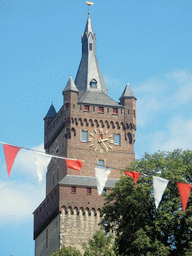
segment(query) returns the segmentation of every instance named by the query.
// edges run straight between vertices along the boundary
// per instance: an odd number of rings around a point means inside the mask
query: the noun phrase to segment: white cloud
[[[35,151],[23,149],[21,149],[18,154],[15,160],[14,165],[12,169],[12,172],[16,171],[18,174],[22,174],[34,176],[37,180],[38,181],[37,169],[36,166],[36,155]],[[44,152],[44,147],[43,143],[38,146],[36,146],[31,149],[36,150],[43,152]]]
[[[38,177],[36,167],[36,155],[33,151],[29,150],[21,149],[16,157],[15,162],[12,168],[10,179],[7,178],[7,175],[3,175],[4,179],[0,181],[0,200],[1,204],[0,211],[0,225],[5,225],[8,223],[16,223],[25,221],[33,218],[33,212],[45,197],[45,179],[43,179],[42,183],[38,183]],[[34,150],[44,151],[43,148],[43,144],[32,148]],[[6,170],[5,161],[3,158],[2,172]]]
[[[185,119],[181,117],[176,117],[178,118],[174,118],[170,124],[170,125],[167,132],[163,131],[159,132],[156,132],[153,137],[153,140],[151,146],[152,150],[155,151],[159,150],[172,151],[175,149],[179,148],[184,150],[188,149],[192,150],[192,119],[189,119],[185,120]]]
[[[44,189],[45,184],[41,184],[41,187],[37,182],[37,185],[33,185],[29,183],[21,183],[14,181],[0,181],[0,200],[1,204],[0,211],[0,225],[5,225],[8,223],[18,222],[22,222],[32,218],[32,214],[35,209],[38,205],[44,198],[45,194],[45,187]]]

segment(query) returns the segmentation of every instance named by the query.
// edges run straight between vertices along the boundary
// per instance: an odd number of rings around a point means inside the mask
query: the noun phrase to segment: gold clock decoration
[[[98,128],[100,129],[95,129],[91,132],[89,133],[88,142],[90,142],[89,148],[93,148],[96,150],[94,151],[99,151],[99,153],[103,153],[104,151],[108,152],[113,149],[112,146],[114,144],[114,140],[112,139],[113,135],[108,135],[108,130],[104,131],[103,132],[103,128]]]

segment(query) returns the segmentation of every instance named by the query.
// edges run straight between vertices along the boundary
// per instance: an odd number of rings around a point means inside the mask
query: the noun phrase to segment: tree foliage
[[[103,230],[99,230],[95,232],[92,239],[89,239],[88,243],[88,247],[85,242],[83,245],[83,249],[85,250],[84,256],[115,256],[115,255],[112,248],[112,241],[113,237],[111,234],[107,235],[105,233]]]
[[[61,249],[57,249],[57,250],[54,254],[53,252],[51,256],[80,256],[82,255],[78,249],[77,251],[77,249],[70,246],[66,247],[64,244]]]
[[[84,250],[84,254],[81,254],[80,251],[75,248],[68,246],[67,248],[64,244],[63,247],[61,249],[57,249],[57,251],[50,256],[83,256],[81,255],[88,256],[115,256],[115,255],[112,248],[112,241],[113,237],[111,234],[107,235],[105,233],[103,230],[99,230],[94,233],[93,238],[88,240],[88,244],[84,243],[83,243],[82,247]]]
[[[102,210],[102,224],[104,227],[107,222],[110,230],[114,231],[116,235],[114,244],[115,252],[120,255],[153,255],[157,256],[176,255],[192,255],[192,197],[189,198],[185,213],[183,212],[176,182],[192,183],[192,151],[175,150],[172,152],[158,152],[152,155],[146,154],[141,160],[135,161],[132,165],[130,169],[149,176],[141,175],[136,189],[133,181],[130,177],[124,176],[117,182],[115,187],[110,193],[106,195],[106,202]],[[154,202],[153,191],[152,176],[158,176],[170,180],[157,210]]]

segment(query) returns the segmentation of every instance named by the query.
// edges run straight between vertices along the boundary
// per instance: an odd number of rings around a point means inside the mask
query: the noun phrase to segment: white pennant
[[[101,195],[104,188],[109,175],[111,171],[110,169],[104,166],[96,165],[95,166],[95,172],[96,180],[97,184],[98,194]]]
[[[153,176],[153,180],[154,194],[156,209],[157,209],[162,198],[162,196],[166,188],[169,181],[165,179],[159,177]]]
[[[39,180],[40,183],[42,181],[42,177],[44,172],[47,168],[48,164],[49,164],[52,157],[53,156],[49,155],[37,153],[36,156],[36,167],[37,173]]]

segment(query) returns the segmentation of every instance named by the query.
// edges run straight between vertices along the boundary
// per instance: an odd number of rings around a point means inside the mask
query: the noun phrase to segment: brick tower
[[[44,120],[44,146],[47,153],[71,158],[84,160],[83,167],[80,172],[67,168],[64,160],[53,158],[48,167],[46,175],[46,198],[34,212],[34,226],[35,256],[49,255],[63,244],[70,245],[80,249],[82,242],[87,241],[93,234],[98,227],[100,219],[100,211],[104,202],[104,197],[98,195],[94,169],[95,164],[113,167],[103,193],[112,188],[120,177],[120,170],[127,166],[135,159],[134,150],[136,123],[136,99],[128,83],[120,98],[119,104],[108,96],[108,90],[105,84],[99,65],[96,54],[96,36],[93,31],[89,12],[84,33],[81,40],[82,44],[82,56],[75,81],[70,77],[62,93],[64,98],[62,108],[57,112],[52,104]]]

